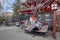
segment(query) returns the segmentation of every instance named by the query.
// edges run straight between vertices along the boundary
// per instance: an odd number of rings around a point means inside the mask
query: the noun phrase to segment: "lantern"
[[[58,4],[55,2],[54,1],[51,5],[51,10],[57,10],[58,8]]]

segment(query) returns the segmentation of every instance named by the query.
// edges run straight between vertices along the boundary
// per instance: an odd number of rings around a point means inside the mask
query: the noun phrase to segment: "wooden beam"
[[[54,35],[54,40],[56,40],[56,15],[57,13],[58,12],[54,11],[54,25],[53,29]]]

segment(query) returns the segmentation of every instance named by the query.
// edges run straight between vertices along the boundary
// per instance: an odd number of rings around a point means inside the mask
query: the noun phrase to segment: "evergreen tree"
[[[18,15],[18,13],[19,15],[18,10],[20,10],[20,0],[15,0],[15,4],[14,2],[13,7],[14,15]]]

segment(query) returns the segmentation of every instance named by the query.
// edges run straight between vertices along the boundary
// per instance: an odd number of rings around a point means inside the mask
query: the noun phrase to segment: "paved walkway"
[[[35,36],[34,38],[31,34],[28,34],[22,31],[17,27],[6,27],[2,28],[1,26],[0,31],[1,29],[0,34],[0,40],[53,40],[53,38],[51,36],[49,37]]]
[[[60,40],[60,32],[57,32],[57,40]]]

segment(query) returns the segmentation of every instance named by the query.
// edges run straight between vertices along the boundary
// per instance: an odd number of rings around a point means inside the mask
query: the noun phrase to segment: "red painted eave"
[[[19,10],[19,12],[24,13],[28,13],[28,14],[32,12],[33,9],[27,9],[23,10]]]

